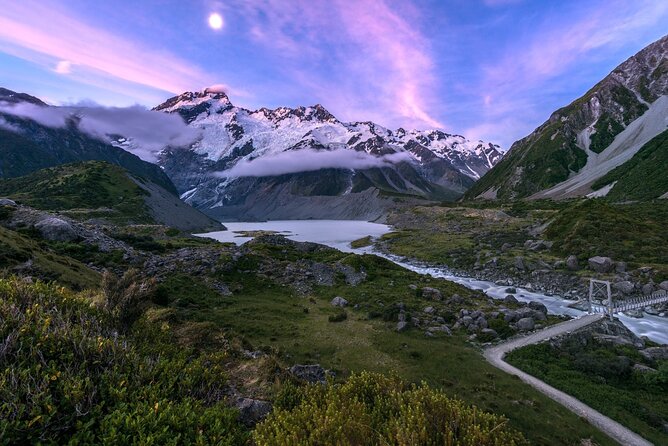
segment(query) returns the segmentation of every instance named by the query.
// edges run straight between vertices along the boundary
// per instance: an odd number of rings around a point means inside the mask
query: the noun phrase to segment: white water
[[[307,241],[323,244],[347,252],[353,252],[358,254],[371,253],[384,257],[403,267],[418,273],[449,280],[470,288],[482,290],[490,297],[500,299],[508,295],[505,291],[508,287],[485,281],[454,275],[446,268],[423,265],[374,251],[372,247],[354,249],[350,247],[350,242],[369,235],[375,238],[391,231],[391,226],[361,221],[337,220],[287,220],[283,221],[224,223],[229,230],[195,235],[210,238],[223,242],[231,242],[241,245],[253,237],[240,237],[237,231],[275,231],[295,241]],[[645,314],[644,318],[632,318],[619,313],[617,317],[632,331],[639,336],[646,336],[657,343],[668,344],[668,319]],[[569,307],[573,302],[557,296],[550,296],[514,286],[518,292],[514,295],[521,301],[538,301],[544,304],[550,313],[575,317],[583,315],[585,312]]]

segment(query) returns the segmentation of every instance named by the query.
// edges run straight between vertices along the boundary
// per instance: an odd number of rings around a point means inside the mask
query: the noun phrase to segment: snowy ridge
[[[178,113],[192,126],[201,130],[202,137],[189,149],[213,162],[224,160],[235,162],[302,148],[329,150],[345,148],[377,155],[408,151],[417,164],[428,163],[438,158],[450,164],[455,170],[475,180],[496,164],[502,157],[500,146],[480,141],[470,141],[460,135],[453,135],[437,130],[420,131],[399,129],[393,131],[372,122],[343,123],[319,104],[309,107],[267,109],[263,108],[253,111],[233,106],[225,93],[205,90],[199,92],[187,92],[175,97],[156,107],[155,110],[171,113]]]

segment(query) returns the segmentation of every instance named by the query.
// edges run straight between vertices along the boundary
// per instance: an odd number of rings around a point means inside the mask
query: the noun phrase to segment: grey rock
[[[627,266],[626,262],[619,261],[621,262],[616,262],[615,267],[615,271],[618,273],[622,273],[626,272],[627,268]]]
[[[523,270],[527,267],[525,267],[524,258],[520,256],[518,256],[514,258],[514,266],[519,270]]]
[[[313,365],[295,365],[290,368],[289,371],[291,374],[300,379],[306,381],[310,383],[326,383],[326,379],[327,373],[324,368],[318,364]]]
[[[494,338],[498,338],[498,333],[494,330],[489,328],[485,328],[481,330],[481,334],[484,334],[490,336]]]
[[[595,256],[588,259],[588,264],[590,268],[594,271],[601,273],[607,273],[612,271],[614,263],[610,257]]]
[[[528,307],[541,313],[545,314],[549,313],[547,308],[543,303],[535,301],[532,301],[528,303]]]
[[[467,327],[473,323],[473,318],[470,316],[464,316],[458,321],[460,324],[461,325]]]
[[[422,288],[422,296],[425,298],[433,300],[442,300],[443,297],[441,292],[437,289],[430,287],[426,287]]]
[[[668,346],[662,346],[660,347],[650,347],[645,349],[640,352],[647,358],[653,360],[668,360]]]
[[[435,312],[435,311],[434,307],[430,306],[426,307],[423,310],[424,313],[431,314]]]
[[[574,271],[578,270],[579,269],[579,265],[577,257],[575,255],[571,255],[567,257],[566,261],[566,265],[569,270]]]
[[[10,199],[6,198],[0,198],[0,206],[16,207],[17,206],[16,202]]]
[[[535,320],[538,321],[543,321],[547,320],[547,316],[546,313],[542,312],[543,311],[534,310],[531,317]]]
[[[399,332],[405,331],[408,327],[408,323],[405,321],[399,321],[396,326],[396,331]]]
[[[431,333],[444,333],[450,336],[452,335],[451,330],[445,325],[440,325],[438,326],[429,327],[428,326],[427,331]]]
[[[516,325],[518,330],[523,331],[528,331],[533,330],[535,326],[535,322],[533,318],[531,317],[526,317],[517,321]]]
[[[501,248],[501,250],[505,252],[510,250],[512,247],[513,246],[509,243],[504,243]]]
[[[506,303],[510,303],[515,304],[519,302],[515,296],[511,294],[509,294],[504,298],[504,302]]]
[[[657,372],[655,371],[657,370],[642,364],[637,363],[633,365],[633,370],[642,373],[650,373]]]
[[[409,284],[408,288],[412,290],[416,290],[418,289],[417,285],[413,284]]]
[[[515,294],[517,293],[517,289],[513,287],[510,287],[505,289],[505,293],[511,294]]]
[[[487,319],[481,316],[475,322],[476,326],[481,329],[484,329],[488,328],[488,324]]]
[[[506,311],[504,314],[504,321],[507,322],[513,322],[519,319],[519,316],[517,312],[515,311]]]
[[[239,421],[248,427],[252,427],[263,419],[271,412],[272,408],[271,403],[265,401],[248,398],[238,398],[233,405],[239,410]]]
[[[43,220],[42,220],[35,225],[35,227],[40,233],[43,238],[47,240],[53,241],[70,242],[76,240],[78,236],[72,225],[64,220],[54,217],[49,217]]]
[[[642,292],[644,295],[648,295],[655,291],[654,284],[654,283],[651,282],[646,284],[642,286]]]
[[[342,297],[338,296],[337,296],[330,302],[332,306],[344,307],[348,305],[348,301]]]
[[[663,281],[658,285],[660,289],[668,291],[668,280],[664,281]]]
[[[634,292],[635,287],[633,283],[629,281],[620,281],[622,282],[617,282],[612,284],[612,288],[619,291],[624,294],[630,294]]]

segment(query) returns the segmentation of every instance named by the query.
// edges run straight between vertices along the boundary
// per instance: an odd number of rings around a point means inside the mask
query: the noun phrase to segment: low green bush
[[[506,419],[480,410],[461,401],[449,398],[443,393],[424,384],[420,386],[406,384],[397,378],[366,372],[351,376],[344,384],[310,385],[300,388],[292,386],[277,399],[274,410],[265,421],[258,425],[253,434],[253,439],[258,446],[275,445],[449,445],[455,444],[484,446],[489,445],[507,446],[528,444],[522,435],[508,428]]]

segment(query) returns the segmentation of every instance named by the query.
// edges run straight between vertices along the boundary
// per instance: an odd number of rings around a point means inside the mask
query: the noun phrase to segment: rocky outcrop
[[[297,378],[310,383],[319,383],[323,384],[326,383],[328,373],[325,369],[318,364],[312,365],[299,365],[299,364],[291,367],[289,370],[290,373]]]
[[[599,256],[596,256],[588,259],[588,264],[591,269],[596,272],[603,273],[607,273],[613,271],[614,264],[611,258]]]

